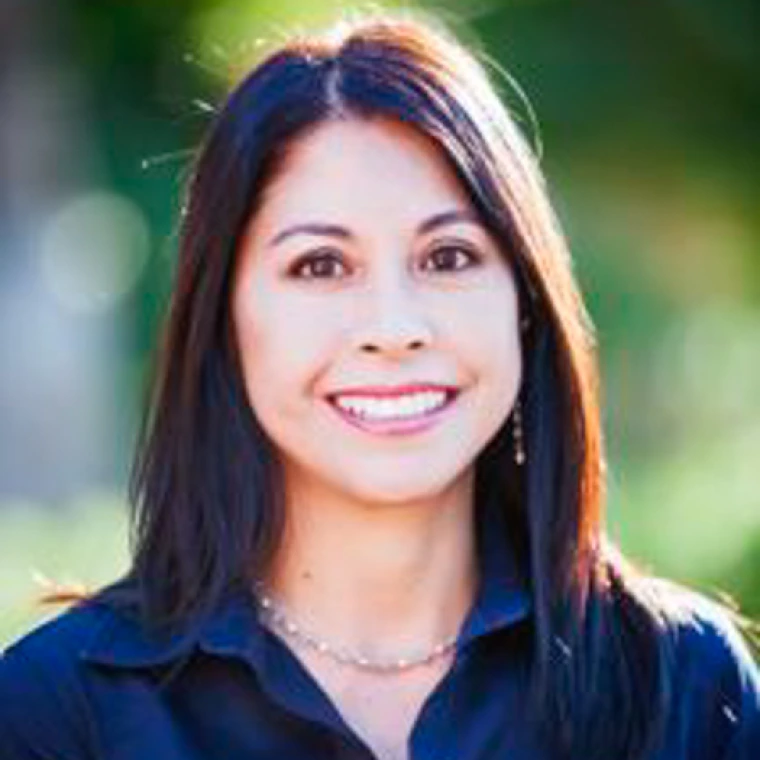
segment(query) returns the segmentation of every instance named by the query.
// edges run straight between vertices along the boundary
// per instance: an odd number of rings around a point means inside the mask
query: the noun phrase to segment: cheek
[[[521,373],[522,358],[521,353],[521,341],[519,325],[519,310],[516,287],[511,275],[507,275],[501,283],[490,293],[492,301],[490,313],[486,307],[481,311],[490,324],[494,342],[502,349],[494,348],[495,356],[500,356],[505,366],[505,370],[508,374],[517,376],[518,380]]]
[[[511,322],[493,325],[488,332],[484,331],[480,348],[480,359],[486,378],[498,395],[511,399],[516,395],[521,382],[522,374],[522,356],[519,335]]]
[[[511,288],[504,287],[481,292],[475,301],[462,304],[457,315],[457,330],[462,344],[470,347],[478,364],[487,366],[501,374],[520,375],[521,363],[521,348],[517,305]]]
[[[313,313],[305,313],[303,307],[295,299],[276,298],[270,293],[257,293],[249,290],[247,295],[236,302],[235,324],[242,369],[250,401],[255,410],[265,405],[280,407],[299,400],[313,385],[327,354],[329,330],[325,320],[315,320]]]

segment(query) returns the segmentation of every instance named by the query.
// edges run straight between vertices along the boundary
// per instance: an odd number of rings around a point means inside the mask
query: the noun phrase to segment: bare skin
[[[433,145],[406,125],[350,120],[325,124],[295,145],[283,168],[266,189],[265,199],[242,244],[233,297],[233,314],[248,398],[259,422],[276,445],[283,467],[287,529],[265,583],[298,624],[323,639],[371,659],[396,659],[426,652],[458,632],[472,604],[478,583],[473,514],[474,461],[511,412],[522,374],[515,279],[495,241],[479,222],[458,179]],[[286,637],[285,641],[355,731],[382,760],[406,760],[410,733],[428,696],[451,667],[451,656],[393,675],[378,675],[336,662]],[[404,385],[414,381],[459,387],[459,396],[435,426],[421,433],[392,436],[363,431],[348,423],[325,398],[332,392],[371,385]],[[306,276],[301,263],[308,259],[321,263]]]
[[[268,585],[303,627],[335,644],[377,659],[391,659],[429,650],[458,631],[473,601],[477,579],[470,517],[457,513],[469,503],[461,499],[446,509],[405,512],[403,516],[377,513],[370,518],[320,500],[318,510],[309,509],[306,502],[293,511],[286,541]],[[450,653],[430,663],[402,671],[378,674],[340,663],[289,636],[279,634],[357,734],[381,760],[402,760],[407,757],[409,736],[426,699],[449,670],[454,655]],[[369,529],[374,537],[372,543],[349,538],[353,535],[365,535]],[[369,590],[366,598],[357,590],[357,582]],[[430,597],[439,601],[430,605]]]
[[[370,748],[379,760],[407,760],[409,739],[416,720],[428,697],[450,669],[453,659],[453,652],[424,666],[400,673],[382,674],[361,672],[331,661],[308,647],[288,639],[291,650],[311,674],[336,707],[347,724]]]

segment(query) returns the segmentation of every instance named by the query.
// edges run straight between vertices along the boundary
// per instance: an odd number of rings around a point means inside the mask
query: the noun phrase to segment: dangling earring
[[[512,428],[514,447],[514,458],[515,462],[518,466],[522,466],[526,460],[526,454],[524,446],[524,434],[522,420],[522,412],[519,398],[515,403],[512,414]]]

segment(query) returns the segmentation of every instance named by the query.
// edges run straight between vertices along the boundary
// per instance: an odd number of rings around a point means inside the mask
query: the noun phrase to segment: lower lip
[[[429,412],[417,416],[404,419],[390,419],[382,420],[356,417],[332,402],[328,400],[329,405],[335,410],[342,419],[351,425],[363,431],[379,435],[400,436],[423,432],[435,426],[450,409],[458,397],[458,392],[448,397],[443,405]]]

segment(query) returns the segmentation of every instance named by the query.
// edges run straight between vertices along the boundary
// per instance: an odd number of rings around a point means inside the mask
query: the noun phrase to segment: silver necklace
[[[337,646],[315,635],[292,620],[282,605],[265,592],[263,584],[259,582],[256,586],[257,591],[256,598],[259,605],[262,618],[274,628],[298,642],[344,665],[349,665],[367,671],[388,673],[408,670],[434,661],[445,656],[456,647],[458,635],[452,635],[426,652],[412,656],[380,660],[354,653],[343,647]]]

